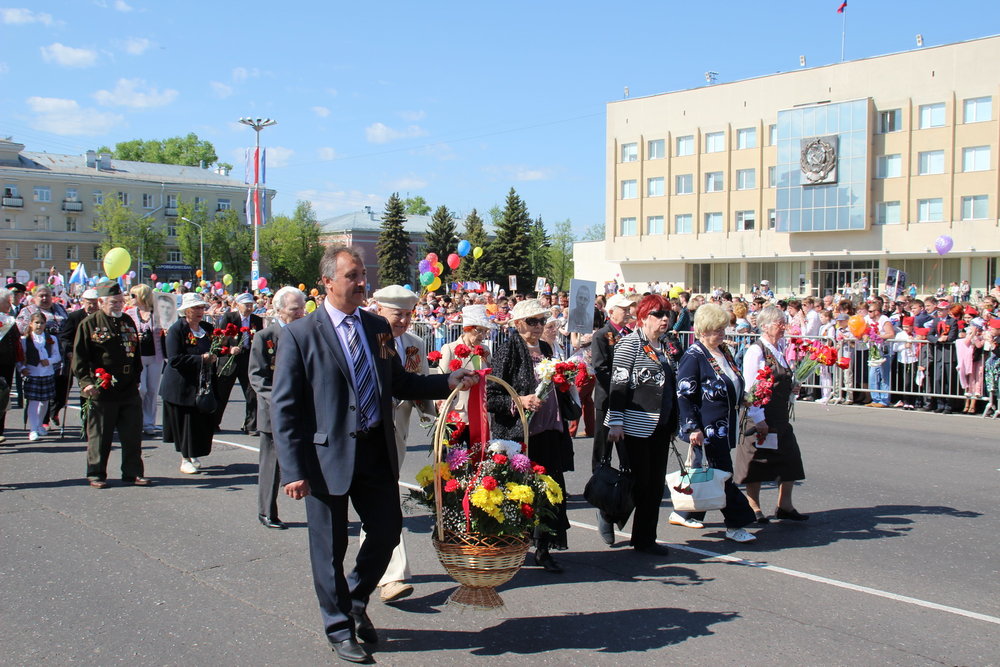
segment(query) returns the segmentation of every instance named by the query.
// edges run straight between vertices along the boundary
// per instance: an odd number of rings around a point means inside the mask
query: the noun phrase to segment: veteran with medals
[[[138,384],[142,369],[138,353],[138,334],[131,318],[123,317],[125,302],[120,286],[115,281],[98,285],[99,309],[80,323],[73,344],[73,372],[79,382],[81,395],[85,400],[87,445],[87,477],[92,488],[107,488],[107,466],[114,434],[117,429],[121,441],[122,457],[121,471],[124,483],[139,486],[149,486],[152,482],[143,476],[144,470],[141,457],[142,415]]]

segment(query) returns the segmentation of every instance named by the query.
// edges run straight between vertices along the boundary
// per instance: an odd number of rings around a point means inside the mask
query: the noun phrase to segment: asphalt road
[[[404,520],[416,594],[392,607],[373,600],[369,611],[383,638],[374,657],[383,665],[547,664],[558,665],[760,665],[1000,665],[1000,577],[997,552],[1000,521],[994,509],[1000,485],[1000,420],[809,404],[799,406],[796,427],[809,478],[795,490],[796,507],[812,516],[806,524],[773,523],[759,530],[755,545],[724,542],[720,514],[712,513],[703,531],[666,525],[670,499],[664,500],[659,535],[672,549],[666,560],[633,553],[627,546],[605,547],[593,529],[594,512],[580,499],[591,452],[588,439],[576,439],[577,471],[568,475],[571,504],[570,550],[558,555],[567,572],[558,576],[527,566],[501,591],[507,606],[502,614],[463,612],[444,604],[454,585],[438,563],[430,544],[430,517],[418,510]],[[267,531],[256,522],[256,442],[236,430],[244,407],[236,388],[222,432],[201,476],[181,475],[173,446],[148,440],[143,448],[147,474],[157,481],[153,488],[112,487],[99,492],[84,484],[85,448],[80,440],[50,436],[29,444],[18,414],[8,415],[8,442],[0,448],[0,658],[2,665],[305,665],[335,662],[322,634],[309,571],[303,504],[282,496],[279,505],[290,531]],[[402,480],[408,482],[429,459],[424,431],[415,426]],[[773,507],[776,491],[764,489],[765,507]],[[116,449],[109,468],[116,472],[120,460]]]

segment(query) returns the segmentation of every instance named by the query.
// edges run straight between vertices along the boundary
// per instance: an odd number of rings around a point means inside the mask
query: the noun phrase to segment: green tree
[[[528,293],[534,285],[531,262],[530,244],[532,221],[525,205],[512,186],[509,192],[503,209],[495,229],[495,238],[485,251],[485,271],[488,280],[492,280],[507,288],[509,275],[517,275],[517,292]]]
[[[549,251],[553,271],[554,289],[568,291],[574,274],[573,244],[576,240],[570,220],[566,220],[556,224],[552,238],[552,246]]]
[[[486,249],[488,241],[483,222],[476,209],[472,209],[465,221],[465,227],[464,240],[468,240],[472,248],[480,247]],[[471,250],[462,260],[462,263],[456,273],[456,279],[460,281],[483,281],[487,279],[484,269],[484,259],[476,260]]]
[[[582,240],[585,241],[603,241],[605,238],[605,233],[606,229],[604,224],[596,224],[589,226],[585,229]]]
[[[253,251],[253,231],[251,227],[243,223],[234,209],[216,212],[204,229],[206,272],[208,276],[203,279],[213,282],[221,279],[221,275],[215,275],[212,265],[217,261],[221,261],[224,268],[220,274],[230,273],[234,278],[234,289],[238,289],[240,285],[249,283],[251,255]]]
[[[203,163],[207,168],[218,160],[213,144],[207,140],[200,140],[194,132],[184,137],[173,137],[162,140],[146,140],[138,139],[117,143],[113,151],[105,146],[100,147],[99,152],[111,152],[114,159],[133,161],[190,166],[198,166]]]
[[[531,269],[534,277],[544,277],[551,281],[552,273],[552,266],[550,256],[550,249],[551,243],[546,231],[541,217],[540,216],[532,223],[530,235],[530,249]]]
[[[208,266],[201,267],[201,237],[198,229],[192,222],[202,226],[203,231],[210,225],[213,219],[208,216],[204,206],[196,207],[193,202],[182,200],[178,202],[178,215],[176,221],[176,236],[178,247],[181,253],[183,262],[202,269],[207,273],[211,270]],[[212,262],[206,256],[205,260],[210,266]]]
[[[379,237],[376,247],[379,269],[379,287],[394,284],[403,285],[409,283],[412,274],[411,263],[411,238],[404,226],[406,219],[403,202],[397,193],[393,193],[387,201],[383,215]]]
[[[260,243],[262,250],[262,260],[270,263],[270,282],[277,288],[282,285],[305,283],[308,289],[316,285],[319,278],[319,264],[324,252],[324,248],[319,239],[320,226],[311,204],[307,201],[299,201],[292,216],[277,215],[260,231]]]
[[[403,202],[406,215],[427,215],[431,212],[432,208],[425,200],[423,197],[418,195],[413,197],[407,197]]]
[[[439,259],[443,266],[443,270],[440,277],[444,283],[452,271],[447,263],[448,254],[456,252],[457,246],[456,234],[457,228],[453,215],[443,204],[435,210],[425,238],[425,249],[426,253],[432,252],[438,255]]]
[[[140,215],[127,206],[123,205],[114,193],[106,193],[102,204],[96,206],[93,227],[94,231],[103,234],[99,247],[102,256],[112,248],[121,247],[128,251],[132,259],[132,268],[138,267],[139,260],[152,266],[161,260],[164,253],[166,237],[165,231],[161,227],[157,227],[151,218]]]

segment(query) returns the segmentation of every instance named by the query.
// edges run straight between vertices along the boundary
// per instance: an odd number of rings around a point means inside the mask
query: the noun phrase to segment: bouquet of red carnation
[[[223,376],[228,375],[235,370],[235,366],[234,362],[235,356],[231,354],[231,347],[234,338],[241,334],[241,328],[236,326],[234,323],[228,323],[225,328],[217,328],[213,330],[210,352],[221,358],[225,357],[218,369],[218,375]]]
[[[449,362],[449,370],[453,371],[464,367],[470,363],[473,370],[481,370],[483,366],[483,360],[488,352],[483,345],[476,345],[473,349],[464,343],[460,343],[455,346],[454,351],[455,357]]]
[[[773,387],[774,383],[773,372],[770,366],[765,366],[758,371],[754,383],[745,398],[746,405],[757,407],[763,407],[769,403],[773,392]]]
[[[427,359],[430,367],[437,368],[442,356],[440,351],[435,350],[427,353]]]
[[[94,373],[95,381],[95,386],[102,390],[108,389],[117,382],[111,373],[102,368],[97,368]],[[87,420],[94,403],[94,397],[89,397],[85,399],[81,409],[81,427],[84,432],[86,431]]]

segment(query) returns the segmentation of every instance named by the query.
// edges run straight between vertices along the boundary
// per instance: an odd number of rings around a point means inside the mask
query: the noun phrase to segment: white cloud
[[[221,99],[225,99],[233,94],[233,88],[230,86],[221,82],[211,81],[209,84],[212,90],[212,94],[217,98]]]
[[[53,24],[53,18],[50,14],[44,13],[36,13],[28,9],[22,8],[0,8],[0,19],[4,24],[17,25],[35,23],[39,23],[48,26]]]
[[[146,38],[137,38],[133,37],[127,39],[124,44],[124,48],[126,52],[132,55],[141,55],[152,46],[152,42]]]
[[[298,200],[305,200],[310,202],[320,219],[347,212],[358,211],[365,206],[372,206],[375,211],[380,212],[384,204],[383,199],[378,195],[364,193],[358,190],[325,190],[308,189],[297,191],[294,197]]]
[[[389,189],[393,190],[402,191],[419,190],[424,188],[428,185],[427,181],[414,176],[407,176],[388,183]]]
[[[337,155],[335,149],[331,147],[321,147],[317,149],[318,159],[326,161],[334,160]]]
[[[261,73],[259,69],[255,68],[248,69],[243,67],[237,67],[232,70],[232,80],[237,83],[245,81],[250,78],[258,78]]]
[[[37,115],[30,124],[36,129],[60,135],[102,135],[124,122],[124,117],[118,114],[80,107],[76,100],[57,98],[29,97],[26,101],[30,109]]]
[[[533,168],[521,165],[501,165],[484,167],[483,171],[494,175],[502,180],[527,181],[535,181],[546,180],[552,177],[552,170],[544,168]]]
[[[58,42],[46,47],[41,47],[41,53],[44,61],[48,63],[54,63],[62,66],[71,67],[89,67],[96,64],[97,56],[97,52],[93,50],[70,47],[64,45]]]
[[[310,109],[319,117],[324,118],[328,117],[331,113],[329,108],[322,106],[314,106]]]
[[[372,143],[381,144],[387,143],[399,139],[414,138],[428,135],[426,130],[416,125],[410,125],[403,129],[399,130],[390,127],[380,122],[376,122],[366,128],[365,131],[367,140]]]
[[[288,166],[290,160],[294,153],[293,149],[280,146],[266,146],[266,167],[272,167],[279,168]]]
[[[130,12],[133,8],[124,1],[126,0],[116,0],[114,4],[114,8],[118,11],[123,12]]]
[[[411,123],[419,121],[426,117],[426,112],[421,110],[419,111],[402,111],[398,113],[399,117],[406,121]]]
[[[171,89],[166,89],[161,92],[156,87],[149,87],[145,92],[140,90],[140,87],[145,87],[145,81],[141,79],[119,79],[113,91],[99,90],[93,96],[99,103],[105,106],[123,106],[135,109],[145,109],[164,106],[174,101],[178,95],[178,91]]]

